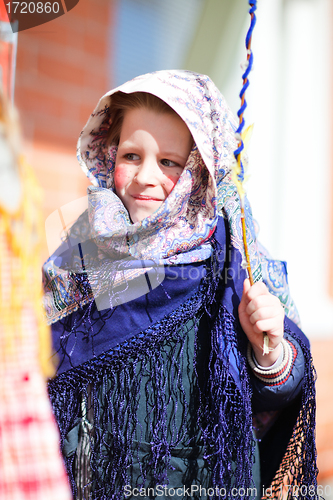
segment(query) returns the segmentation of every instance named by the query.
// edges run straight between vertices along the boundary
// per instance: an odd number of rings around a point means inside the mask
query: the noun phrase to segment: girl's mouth
[[[132,195],[133,198],[140,201],[155,201],[162,202],[163,200],[153,197],[145,195]]]

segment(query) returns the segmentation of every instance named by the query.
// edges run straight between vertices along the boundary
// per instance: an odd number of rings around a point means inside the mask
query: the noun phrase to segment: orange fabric
[[[9,22],[9,20],[6,8],[4,2],[0,2],[0,21],[7,22]]]

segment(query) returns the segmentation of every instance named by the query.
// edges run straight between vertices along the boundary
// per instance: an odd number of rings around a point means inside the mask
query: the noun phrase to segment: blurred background
[[[257,23],[253,36],[254,70],[250,77],[250,87],[247,93],[248,108],[245,114],[246,125],[255,123],[254,132],[249,150],[250,164],[248,191],[254,214],[260,226],[260,239],[274,257],[288,262],[290,286],[301,316],[303,329],[311,341],[317,374],[317,441],[320,484],[328,484],[324,498],[333,498],[333,198],[332,96],[333,84],[333,0],[270,0],[258,2]],[[20,115],[24,142],[23,147],[26,158],[33,167],[44,190],[44,212],[45,220],[59,208],[85,196],[88,183],[81,172],[76,159],[76,144],[79,134],[99,99],[105,92],[137,75],[154,70],[182,68],[208,74],[223,93],[235,114],[238,108],[242,71],[239,64],[246,59],[244,42],[249,23],[248,0],[97,0],[81,0],[68,13],[50,22],[18,33],[5,35],[5,23],[1,23],[2,42],[0,56],[1,78],[12,94]],[[55,232],[55,239],[48,246],[45,238],[45,259],[57,245],[60,233]],[[7,73],[8,64],[15,70],[14,81]]]

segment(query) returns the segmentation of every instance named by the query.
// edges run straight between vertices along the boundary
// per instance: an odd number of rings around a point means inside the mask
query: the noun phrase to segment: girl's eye
[[[124,155],[125,158],[130,161],[135,161],[139,159],[139,156],[138,155],[133,153],[129,153],[129,154]]]
[[[170,167],[179,166],[179,164],[170,160],[166,159],[162,159],[161,162],[162,165],[166,167]]]

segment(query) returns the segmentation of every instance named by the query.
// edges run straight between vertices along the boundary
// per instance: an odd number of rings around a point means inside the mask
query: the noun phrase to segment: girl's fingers
[[[247,294],[251,288],[250,280],[248,278],[244,280],[243,287],[243,294]]]
[[[253,329],[254,333],[259,334],[266,333],[271,337],[269,338],[274,337],[274,333],[276,333],[276,337],[280,337],[283,324],[279,321],[275,321],[274,319],[267,319],[265,320],[258,321],[254,324],[253,325]]]
[[[243,292],[240,304],[239,305],[239,314],[243,314],[246,312],[246,308],[250,301],[249,300],[247,297],[247,294],[251,286],[250,283],[249,279],[245,279],[243,285]]]
[[[261,282],[255,283],[252,287],[248,280],[244,280],[243,294],[239,308],[239,315],[241,324],[243,329],[250,341],[256,345],[261,346],[263,341],[263,333],[267,333],[270,339],[270,347],[275,347],[280,341],[283,336],[284,326],[284,311],[278,298],[272,295],[268,290],[265,284]]]
[[[270,308],[274,309],[278,312],[283,309],[282,308],[279,299],[271,295],[261,295],[248,302],[246,308],[246,313],[250,315],[254,313],[258,310],[263,309]]]
[[[247,281],[249,286],[248,286],[246,291],[247,297],[250,301],[254,299],[258,296],[266,295],[270,295],[270,294],[266,286],[263,282],[259,282],[255,283],[251,286],[249,282],[249,280],[244,280],[244,286]],[[245,293],[245,288],[244,291]]]
[[[282,315],[282,311],[281,311],[274,306],[269,305],[271,306],[264,307],[258,308],[260,309],[255,309],[253,313],[248,312],[249,306],[246,308],[246,312],[249,314],[249,318],[251,323],[254,324],[260,321],[264,320],[273,319],[271,320],[281,321]]]

